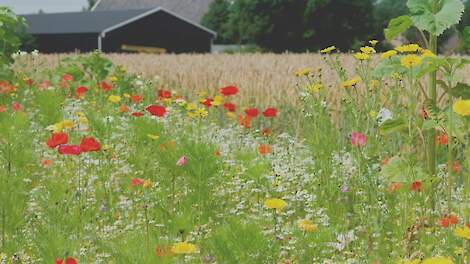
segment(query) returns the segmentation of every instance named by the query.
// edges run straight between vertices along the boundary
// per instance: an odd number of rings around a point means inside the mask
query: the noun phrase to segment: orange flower
[[[122,113],[126,113],[130,111],[129,107],[126,105],[124,104],[119,107],[119,112]]]
[[[452,171],[457,174],[460,174],[461,172],[461,168],[462,170],[461,164],[458,161],[454,162],[454,163],[452,167]]]
[[[262,144],[258,147],[259,154],[260,153],[262,155],[266,155],[272,153],[272,147],[270,145]]]
[[[5,106],[1,105],[0,106],[0,113],[2,113],[6,111],[7,109]]]
[[[48,159],[44,159],[42,160],[41,161],[41,165],[45,168],[46,168],[50,167],[53,163],[53,161]]]
[[[455,214],[451,214],[448,218],[449,218],[450,224],[458,224],[459,221],[457,216]]]
[[[396,191],[400,189],[402,185],[401,183],[391,183],[389,187],[389,191],[392,192]]]
[[[249,128],[251,128],[251,123],[252,117],[248,116],[247,116],[240,115],[239,118],[239,124],[244,127],[248,129]]]
[[[262,136],[268,137],[272,135],[272,130],[270,128],[266,128],[261,131]]]

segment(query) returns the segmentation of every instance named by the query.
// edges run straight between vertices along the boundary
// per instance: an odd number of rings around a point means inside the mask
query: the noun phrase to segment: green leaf
[[[408,29],[413,25],[413,21],[410,17],[405,15],[406,16],[401,16],[390,20],[388,27],[384,30],[384,32],[386,39],[390,41],[392,40]]]
[[[470,99],[470,85],[463,83],[458,83],[454,88],[449,91],[449,93],[453,96],[457,98],[461,98],[465,100],[466,100]]]
[[[400,118],[401,119],[390,119],[383,122],[380,126],[380,132],[384,134],[388,134],[394,132],[400,131],[401,130],[406,129],[407,125],[405,121],[404,120]]]
[[[464,11],[464,5],[461,0],[408,0],[407,5],[410,11],[412,20],[417,28],[428,32],[434,35],[439,36],[447,29],[456,24],[458,24]]]
[[[461,43],[461,48],[465,50],[466,50],[470,49],[470,26],[468,26],[464,28],[460,35]]]
[[[408,160],[403,157],[396,156],[390,159],[389,163],[382,168],[381,175],[386,181],[391,182],[401,183],[406,182],[411,182],[417,180],[424,180],[428,178],[428,176],[421,167],[418,166],[409,160]]]

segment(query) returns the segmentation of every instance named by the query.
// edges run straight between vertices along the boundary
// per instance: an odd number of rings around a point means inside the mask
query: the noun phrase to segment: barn
[[[129,47],[146,50],[163,50],[169,53],[203,53],[211,51],[212,41],[216,37],[216,33],[191,20],[162,7],[143,9],[117,10],[96,10],[92,12],[81,12],[25,15],[24,17],[29,25],[28,32],[35,38],[37,47],[40,52],[47,53],[73,52],[77,51],[86,52],[97,50],[107,53],[129,51]]]

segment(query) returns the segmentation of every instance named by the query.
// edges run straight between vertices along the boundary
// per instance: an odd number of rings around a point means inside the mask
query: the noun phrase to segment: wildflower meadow
[[[412,26],[422,34],[423,44],[407,43],[382,52],[378,51],[379,40],[368,40],[356,51],[348,55],[341,54],[333,44],[319,51],[323,67],[307,63],[289,74],[297,79],[295,85],[283,89],[297,90],[298,104],[289,106],[253,96],[270,97],[249,90],[236,83],[208,84],[197,92],[134,73],[100,53],[65,55],[53,66],[41,64],[41,54],[11,51],[1,58],[0,93],[0,263],[54,263],[58,264],[97,263],[283,263],[400,263],[427,264],[470,263],[470,115],[470,86],[465,83],[466,66],[470,60],[463,56],[445,56],[438,53],[437,37],[460,20],[463,9],[462,1],[409,0],[410,14],[392,20],[384,33],[390,41]],[[15,47],[13,39],[4,39],[4,47]],[[353,67],[344,68],[344,59],[353,60]],[[12,14],[6,24],[16,26]]]

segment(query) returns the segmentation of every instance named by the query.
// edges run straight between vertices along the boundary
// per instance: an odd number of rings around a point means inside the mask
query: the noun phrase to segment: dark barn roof
[[[165,12],[202,30],[206,31],[215,36],[216,33],[198,24],[188,20],[162,8],[158,7],[159,8],[147,9],[121,10],[107,11],[81,12],[59,13],[46,14],[24,15],[24,17],[29,25],[28,32],[33,35],[38,34],[61,34],[84,33],[100,33],[104,34],[123,25],[127,24],[157,12]]]
[[[98,0],[98,1],[93,10],[95,11],[116,10],[120,10],[139,9],[161,7],[194,22],[199,23],[201,22],[203,16],[208,12],[210,3],[214,0]]]
[[[33,34],[49,34],[72,33],[99,33],[106,29],[140,15],[150,10],[149,8],[144,10],[131,10],[111,11],[89,12],[81,12],[59,13],[26,15],[24,16],[29,26],[28,33]]]

